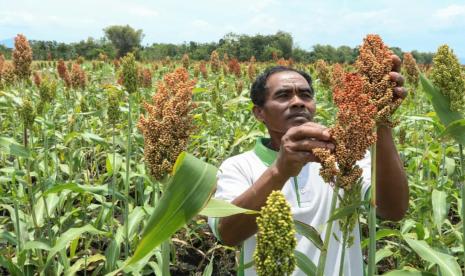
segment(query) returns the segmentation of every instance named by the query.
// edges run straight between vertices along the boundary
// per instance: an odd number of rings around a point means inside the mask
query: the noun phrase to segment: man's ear
[[[253,113],[256,119],[261,122],[264,123],[263,108],[262,108],[258,106],[254,105],[253,108]]]

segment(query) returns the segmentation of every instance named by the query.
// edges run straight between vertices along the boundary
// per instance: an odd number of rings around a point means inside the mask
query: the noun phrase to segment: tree
[[[125,56],[129,52],[134,51],[140,47],[141,41],[144,35],[142,29],[136,30],[128,25],[124,26],[120,25],[114,25],[108,27],[103,30],[106,36],[111,42],[117,50],[117,56],[120,57]]]

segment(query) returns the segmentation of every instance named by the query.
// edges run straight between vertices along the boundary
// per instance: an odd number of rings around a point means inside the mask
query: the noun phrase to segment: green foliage
[[[124,56],[128,53],[137,50],[140,46],[140,44],[143,38],[143,32],[141,29],[137,30],[134,29],[128,25],[123,26],[121,25],[115,25],[107,27],[103,30],[107,39],[112,43],[117,50],[117,56],[120,57]]]

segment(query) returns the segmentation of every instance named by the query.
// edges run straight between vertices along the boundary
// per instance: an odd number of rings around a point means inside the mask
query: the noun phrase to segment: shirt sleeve
[[[247,190],[252,184],[251,177],[246,174],[245,170],[241,164],[236,158],[231,158],[224,161],[220,167],[217,174],[217,184],[215,193],[213,197],[225,201],[230,202]],[[213,233],[217,239],[221,241],[221,238],[219,234],[218,227],[219,218],[209,217],[208,219],[208,223]]]

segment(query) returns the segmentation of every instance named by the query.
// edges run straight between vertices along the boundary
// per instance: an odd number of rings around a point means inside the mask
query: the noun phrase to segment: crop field
[[[251,149],[258,137],[267,136],[266,128],[254,118],[249,94],[251,84],[257,75],[269,66],[284,65],[307,72],[312,76],[317,106],[315,121],[326,126],[334,126],[338,109],[333,99],[338,73],[356,71],[353,64],[331,64],[321,60],[314,63],[301,63],[282,58],[263,63],[255,60],[241,61],[214,51],[209,60],[195,61],[188,58],[147,61],[136,60],[131,53],[113,61],[102,55],[96,60],[32,60],[28,55],[27,40],[17,39],[16,49],[11,59],[0,58],[0,275],[241,275],[240,249],[227,246],[217,241],[207,223],[207,216],[224,216],[245,212],[226,203],[209,200],[214,190],[216,168],[228,157]],[[410,192],[408,214],[398,222],[376,220],[375,231],[370,235],[370,207],[362,201],[337,210],[336,224],[357,211],[362,232],[362,248],[365,264],[375,266],[374,275],[463,275],[465,266],[463,214],[464,164],[465,123],[463,105],[456,108],[450,105],[455,94],[446,94],[437,73],[442,72],[446,85],[455,77],[460,88],[448,87],[465,98],[465,70],[460,64],[439,69],[439,61],[430,65],[417,64],[407,54],[403,59],[402,74],[409,93],[393,116],[393,136],[407,175]],[[299,226],[296,231],[323,245],[325,233],[308,226]],[[309,275],[317,275],[321,268],[298,254],[297,265]]]

